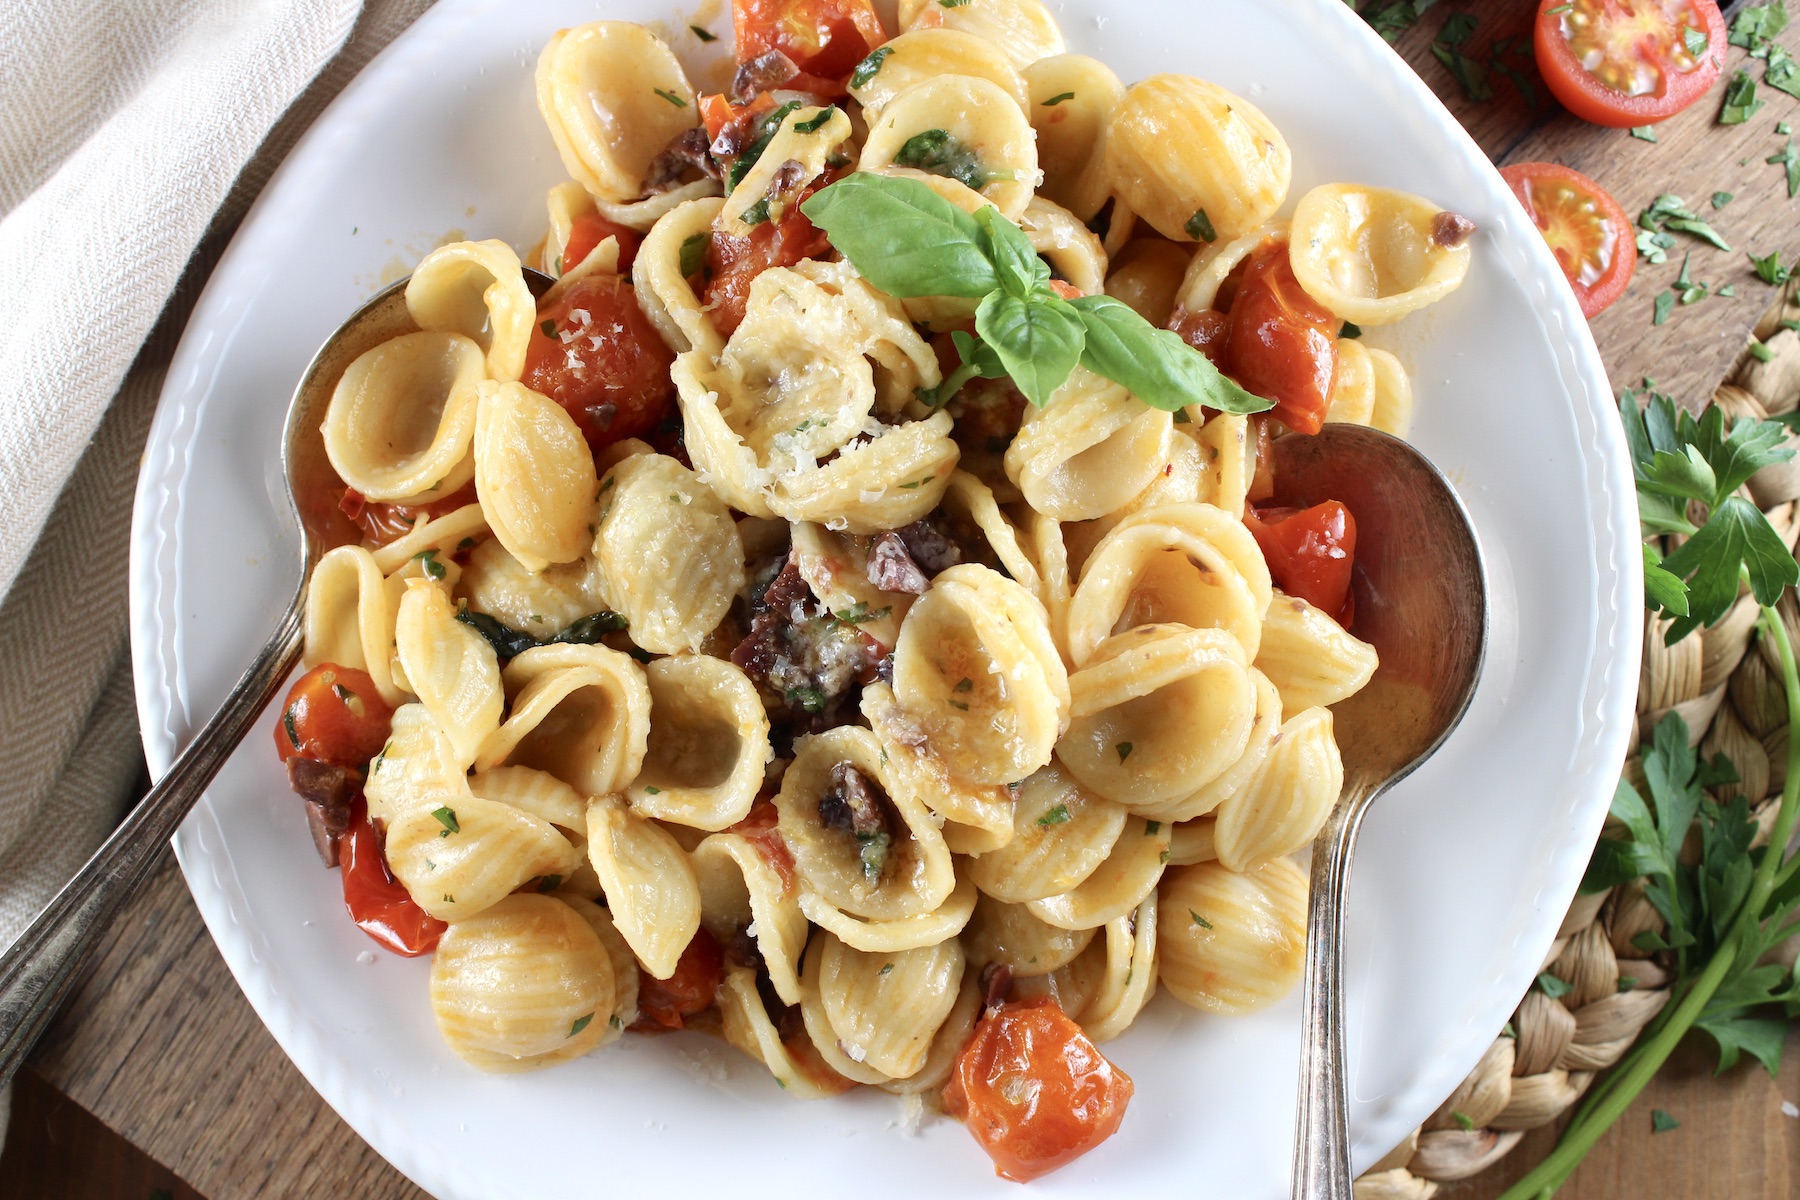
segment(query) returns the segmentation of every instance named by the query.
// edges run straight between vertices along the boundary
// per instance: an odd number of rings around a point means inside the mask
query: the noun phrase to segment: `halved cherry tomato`
[[[1355,520],[1344,504],[1328,501],[1304,510],[1274,509],[1246,512],[1245,523],[1261,548],[1275,586],[1290,596],[1301,598],[1347,626],[1353,614],[1351,581],[1356,541]]]
[[[733,0],[737,61],[744,64],[774,49],[788,56],[804,75],[783,86],[826,96],[844,95],[846,79],[858,64],[887,38],[869,0]]]
[[[1535,56],[1539,69],[1558,100],[1578,117],[1605,126],[1630,127],[1662,121],[1689,107],[1719,78],[1727,44],[1726,24],[1714,0],[1540,0],[1534,31]]]
[[[386,545],[409,533],[420,519],[434,519],[478,501],[473,479],[452,494],[425,505],[403,505],[386,502],[371,502],[354,489],[346,488],[338,507],[361,531],[368,542],[376,546]]]
[[[565,407],[595,451],[620,440],[644,435],[655,428],[675,399],[669,372],[674,357],[639,306],[631,284],[622,275],[593,274],[574,282],[560,300],[538,311],[539,322],[530,336],[522,382]]]
[[[413,957],[434,951],[448,924],[427,914],[411,898],[404,886],[394,879],[384,860],[382,834],[368,819],[365,801],[359,796],[353,801],[350,824],[339,842],[339,860],[346,908],[354,922],[373,939],[396,954]]]
[[[723,974],[722,953],[716,941],[705,928],[700,928],[685,948],[670,979],[661,980],[640,969],[638,998],[639,1016],[630,1028],[639,1032],[684,1029],[686,1019],[713,1005]]]
[[[1500,172],[1544,237],[1575,292],[1583,315],[1591,318],[1612,304],[1624,291],[1635,270],[1637,254],[1632,223],[1618,203],[1591,178],[1560,164],[1535,162],[1504,166]]]
[[[789,267],[809,258],[820,258],[830,252],[830,241],[800,211],[801,205],[816,189],[809,186],[794,201],[780,221],[766,221],[753,227],[748,237],[738,237],[718,232],[712,233],[707,252],[707,280],[703,296],[715,328],[727,337],[742,323],[751,282],[770,267]]]
[[[561,265],[563,272],[571,270],[585,259],[587,255],[607,237],[616,237],[620,253],[616,270],[621,276],[629,273],[643,239],[642,234],[611,221],[597,213],[586,213],[574,219],[565,248]]]
[[[943,1092],[944,1111],[964,1121],[1004,1178],[1025,1182],[1059,1168],[1097,1146],[1118,1129],[1134,1089],[1131,1079],[1102,1055],[1077,1024],[1047,995],[1001,1005],[984,1013],[959,1057]]]
[[[1230,308],[1231,324],[1221,368],[1249,392],[1275,401],[1274,414],[1290,428],[1305,435],[1318,433],[1328,409],[1337,360],[1336,341],[1341,322],[1304,292],[1293,273],[1285,240],[1270,239],[1253,251],[1246,262],[1242,279]]]
[[[360,771],[380,752],[390,736],[392,714],[369,675],[362,670],[324,663],[307,672],[292,686],[273,734],[280,759],[284,762],[295,757],[309,758]]]
[[[738,125],[741,134],[748,133],[756,119],[778,106],[775,100],[768,92],[761,92],[745,105],[733,105],[725,95],[703,95],[699,101],[700,113],[710,141],[716,141],[728,126]],[[749,139],[741,136],[734,141],[745,142]]]

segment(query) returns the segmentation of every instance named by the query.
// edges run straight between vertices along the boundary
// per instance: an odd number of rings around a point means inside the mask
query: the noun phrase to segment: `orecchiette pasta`
[[[639,198],[652,160],[678,135],[695,124],[695,95],[678,60],[664,43],[644,26],[626,22],[602,21],[557,32],[539,56],[536,81],[538,105],[567,170],[598,199],[621,203]]]
[[[477,422],[477,386],[483,379],[483,352],[473,340],[456,333],[421,332],[392,339],[362,354],[344,372],[335,389],[323,427],[325,447],[333,467],[346,484],[373,500],[431,500],[462,487],[475,472],[469,453]]]
[[[1330,183],[1309,191],[1296,206],[1290,238],[1290,256],[1295,276],[1309,295],[1342,319],[1367,327],[1391,323],[1455,290],[1466,274],[1472,252],[1464,234],[1444,235],[1443,210],[1423,198],[1391,190]]]
[[[1030,200],[1039,171],[1034,134],[1014,94],[990,80],[976,76],[941,75],[906,89],[887,101],[871,125],[858,166],[868,171],[895,164],[955,178],[994,203],[1008,219],[1019,219]]]
[[[1161,915],[1158,966],[1160,980],[1180,1001],[1213,1013],[1241,1014],[1263,1009],[1287,993],[1298,980],[1303,964],[1308,879],[1302,869],[1287,859],[1274,859],[1247,873],[1236,873],[1213,861],[1171,870],[1160,887],[1158,905]]]

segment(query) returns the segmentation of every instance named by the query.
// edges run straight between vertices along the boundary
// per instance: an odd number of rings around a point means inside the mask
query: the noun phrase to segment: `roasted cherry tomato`
[[[1633,225],[1625,212],[1605,190],[1582,173],[1558,164],[1535,162],[1504,166],[1500,172],[1544,237],[1575,292],[1583,315],[1591,318],[1612,304],[1624,291],[1635,270],[1637,255]]]
[[[1042,996],[1008,1003],[985,1012],[958,1058],[943,1093],[944,1110],[963,1121],[995,1163],[998,1175],[1023,1183],[1057,1169],[1097,1146],[1117,1130],[1133,1092],[1132,1080],[1102,1055],[1081,1029],[1050,997]]]
[[[1228,344],[1231,322],[1229,314],[1213,308],[1191,311],[1179,306],[1169,320],[1168,327],[1184,339],[1189,345],[1198,350],[1217,366],[1222,366]]]
[[[410,532],[419,520],[436,518],[478,501],[473,479],[454,493],[425,505],[403,505],[386,502],[371,502],[353,489],[346,489],[339,503],[339,508],[361,531],[368,542],[376,546],[386,545]]]
[[[756,848],[759,854],[780,876],[785,890],[792,893],[797,879],[795,860],[778,828],[778,810],[773,802],[765,799],[757,801],[747,816],[726,831],[742,836]]]
[[[396,954],[412,957],[433,951],[448,925],[422,910],[389,871],[384,858],[382,833],[368,819],[365,801],[359,796],[353,802],[350,824],[339,841],[339,860],[346,908],[354,922],[376,941]]]
[[[722,335],[729,336],[743,319],[751,282],[762,272],[773,267],[789,267],[809,258],[822,258],[831,251],[828,239],[800,211],[801,205],[814,189],[809,188],[796,198],[780,221],[767,221],[753,227],[748,236],[739,237],[716,232],[711,236],[706,256],[707,280],[703,296],[714,325]]]
[[[844,95],[845,82],[858,63],[885,41],[885,34],[869,0],[733,0],[737,61],[743,64],[774,50],[784,54],[802,71],[802,76],[782,86],[828,96]]]
[[[611,221],[596,213],[587,213],[578,217],[573,221],[560,266],[562,272],[567,272],[580,264],[593,249],[609,236],[617,238],[619,250],[617,272],[621,275],[628,275],[643,239],[643,234]]]
[[[361,670],[325,663],[313,668],[292,685],[273,735],[282,762],[297,756],[317,760],[360,771],[379,753],[390,736],[392,709],[386,704],[369,675]]]
[[[1274,414],[1291,429],[1306,434],[1318,433],[1328,409],[1337,360],[1336,341],[1341,322],[1304,292],[1293,273],[1285,240],[1270,239],[1251,253],[1230,309],[1231,323],[1221,368],[1247,390],[1275,402]]]
[[[1540,71],[1557,99],[1578,117],[1605,126],[1632,127],[1661,121],[1689,107],[1711,87],[1721,72],[1728,39],[1724,18],[1714,0],[1540,0],[1534,31],[1535,57]]]
[[[1355,520],[1341,502],[1328,501],[1304,510],[1268,509],[1246,513],[1245,522],[1258,543],[1268,565],[1273,583],[1288,595],[1305,600],[1347,626],[1353,614],[1351,580],[1356,542]]]
[[[644,435],[656,427],[672,404],[675,389],[668,373],[674,357],[639,306],[631,284],[621,275],[593,274],[574,282],[557,302],[538,311],[538,325],[532,330],[522,382],[554,400],[568,412],[595,451],[615,442]]]
[[[676,1030],[684,1027],[686,1019],[713,1005],[723,974],[723,958],[717,942],[706,929],[700,928],[680,956],[675,970],[669,979],[661,980],[640,969],[638,998],[639,1016],[630,1028],[640,1031]]]

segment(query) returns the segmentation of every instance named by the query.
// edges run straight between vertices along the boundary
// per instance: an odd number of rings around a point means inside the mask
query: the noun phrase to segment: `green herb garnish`
[[[1072,818],[1066,803],[1059,803],[1046,811],[1035,821],[1038,826],[1047,828],[1066,823]]]
[[[1216,241],[1217,236],[1216,230],[1204,208],[1199,208],[1184,224],[1184,230],[1197,241],[1206,242]]]
[[[882,46],[872,52],[855,67],[849,79],[848,88],[853,91],[863,88],[873,79],[892,50],[891,46]]]
[[[1056,106],[1064,102],[1075,98],[1076,93],[1072,91],[1067,91],[1056,95],[1042,102],[1042,107],[1051,107]]]
[[[653,90],[656,95],[678,108],[688,108],[688,102],[681,97],[667,90],[658,88]]]
[[[432,811],[431,815],[445,828],[440,836],[460,832],[460,826],[455,811],[447,806],[441,806]]]

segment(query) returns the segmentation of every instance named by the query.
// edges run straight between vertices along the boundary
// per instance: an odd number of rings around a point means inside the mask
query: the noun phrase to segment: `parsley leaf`
[[[1764,102],[1756,99],[1756,85],[1747,72],[1740,69],[1735,72],[1725,90],[1722,107],[1717,122],[1722,125],[1742,124],[1764,106]]]

